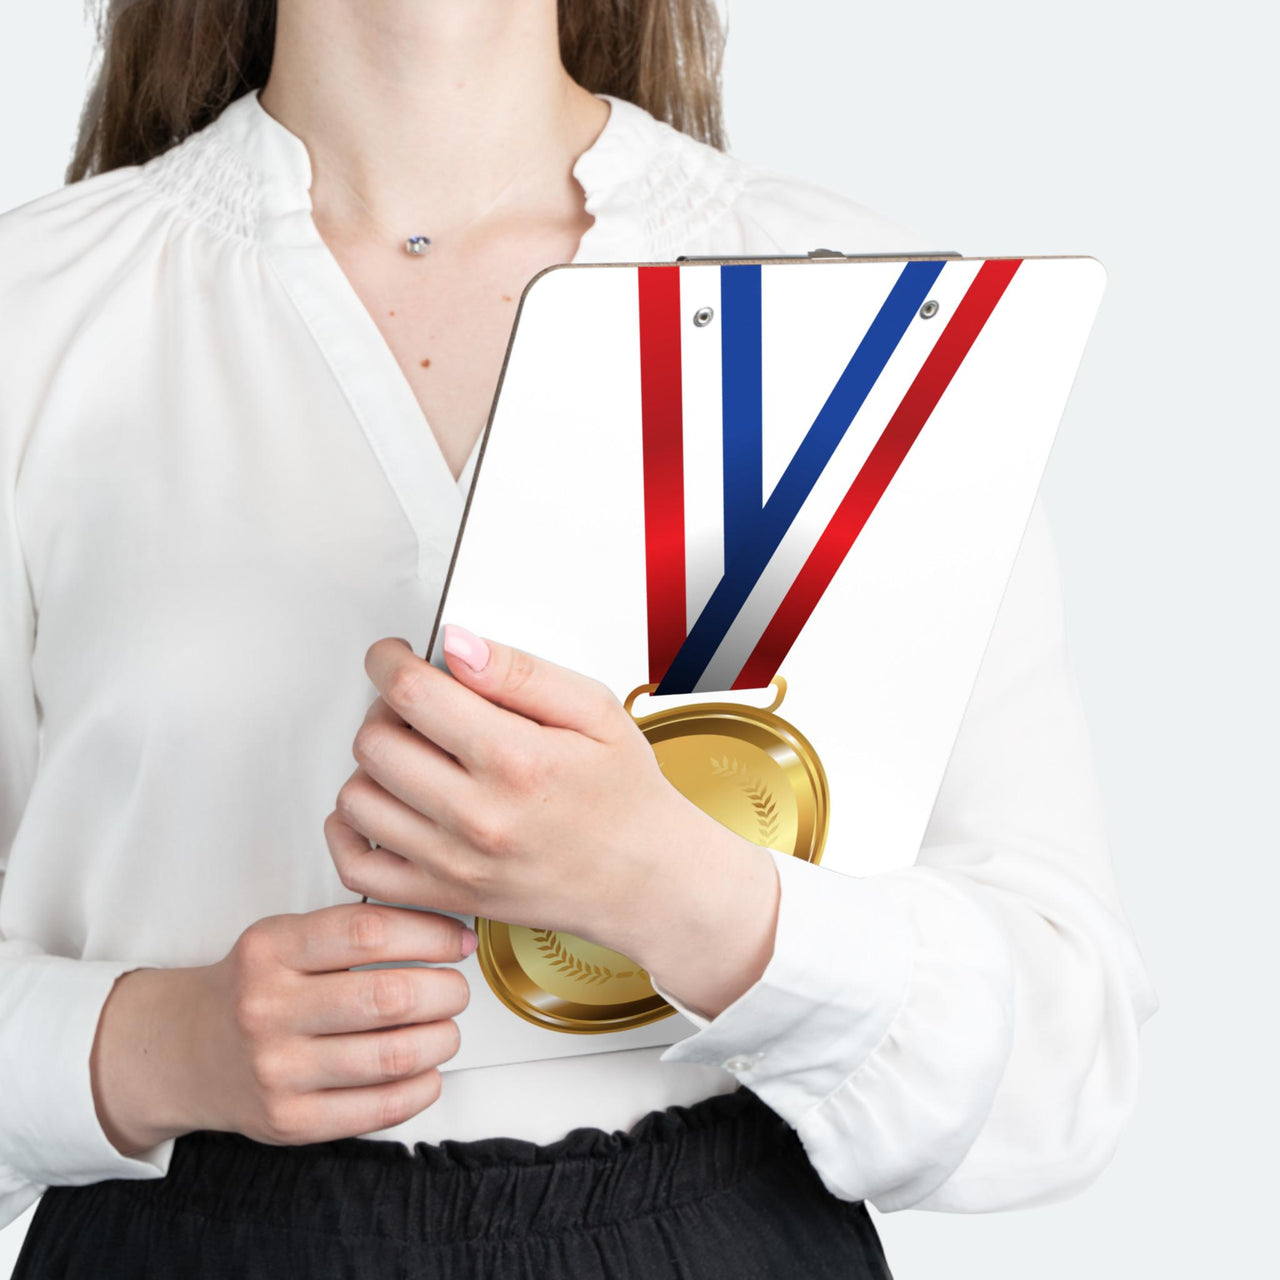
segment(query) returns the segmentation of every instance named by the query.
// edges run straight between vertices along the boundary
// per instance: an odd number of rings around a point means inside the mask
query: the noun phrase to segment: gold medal
[[[786,681],[777,674],[772,682],[778,693],[766,709],[725,701],[681,706],[637,718],[637,723],[655,751],[662,772],[681,793],[734,832],[755,843],[818,863],[828,824],[829,789],[825,771],[811,744],[795,727],[774,713],[785,695]],[[581,1034],[612,1032],[641,1026],[671,1015],[675,1010],[653,990],[646,972],[622,954],[564,932],[507,924],[478,918],[478,958],[482,972],[496,995],[519,1016],[546,1029]],[[649,683],[634,690],[623,703],[629,713],[636,697],[657,687]]]

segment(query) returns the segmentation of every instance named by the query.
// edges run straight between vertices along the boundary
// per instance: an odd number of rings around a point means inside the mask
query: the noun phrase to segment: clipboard
[[[966,258],[954,254],[854,257],[819,249],[806,256],[679,259],[669,263],[558,264],[533,277],[522,295],[426,654],[442,670],[441,623],[451,620],[604,681],[638,719],[672,782],[741,834],[839,873],[866,875],[914,862],[1106,283],[1102,265],[1089,256]],[[473,991],[452,1069],[672,1043],[693,1030],[625,956],[554,931],[461,917],[478,929],[482,945],[461,966]]]

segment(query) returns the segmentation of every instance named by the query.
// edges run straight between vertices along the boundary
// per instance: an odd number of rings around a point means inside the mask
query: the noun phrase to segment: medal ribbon
[[[864,463],[731,687],[738,689],[768,685],[938,403],[1019,266],[1018,259],[985,262]]]
[[[686,636],[686,565],[683,466],[683,408],[680,320],[679,266],[646,266],[638,269],[643,463],[649,682],[658,683]]]
[[[758,263],[739,268],[721,268],[721,345],[723,516],[723,564],[729,565],[734,549],[749,539],[761,513],[763,486],[763,389],[761,275]]]
[[[769,497],[761,506],[762,382],[759,263],[721,266],[725,568],[716,588],[685,635],[682,421],[680,398],[679,267],[639,267],[650,673],[659,694],[693,692],[719,649],[945,265],[941,262],[910,262],[904,268]],[[732,658],[733,680],[725,681],[725,661],[717,662],[716,687],[753,688],[768,685],[985,324],[1021,261],[1012,259],[984,263],[832,515],[749,652]]]

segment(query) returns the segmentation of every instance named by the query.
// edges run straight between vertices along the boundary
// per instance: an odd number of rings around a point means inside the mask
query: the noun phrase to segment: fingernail
[[[463,930],[462,951],[464,957],[471,955],[475,950],[478,944],[478,937],[475,931],[465,926]]]
[[[486,642],[461,626],[447,623],[444,627],[443,646],[446,653],[456,656],[475,671],[481,671],[489,660],[489,648]]]

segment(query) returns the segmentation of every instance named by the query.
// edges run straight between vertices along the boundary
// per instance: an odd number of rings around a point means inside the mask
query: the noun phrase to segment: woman
[[[387,0],[139,1],[110,8],[102,74],[86,108],[68,185],[0,218],[2,618],[0,835],[8,852],[0,909],[0,1202],[8,1222],[42,1193],[15,1275],[889,1275],[866,1205],[976,1211],[1055,1200],[1087,1185],[1108,1160],[1134,1101],[1140,1027],[1157,1003],[1116,893],[1078,700],[1064,650],[1059,583],[1042,505],[1037,501],[916,867],[858,879],[733,838],[667,786],[630,719],[587,677],[453,627],[447,676],[417,656],[430,629],[510,324],[526,280],[551,262],[668,260],[681,253],[895,252],[936,248],[833,192],[756,169],[720,149],[715,12],[705,0]],[[696,1030],[672,1045],[451,1072],[474,938],[455,916],[558,921],[633,956]],[[668,876],[669,851],[693,847],[697,870]]]

